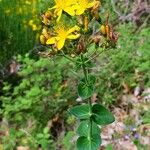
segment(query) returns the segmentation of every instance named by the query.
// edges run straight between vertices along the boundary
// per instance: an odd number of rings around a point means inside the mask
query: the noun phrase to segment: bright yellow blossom
[[[61,17],[63,11],[67,13],[72,16],[76,15],[75,14],[75,8],[76,0],[55,0],[55,3],[56,5],[50,9],[55,9],[54,14],[56,14],[58,16],[57,21],[59,21]]]
[[[76,15],[80,15],[84,13],[86,9],[90,8],[96,5],[97,3],[97,1],[96,0],[92,1],[88,0],[77,0],[78,4],[76,6]]]
[[[80,30],[81,29],[77,26],[73,26],[75,27],[68,29],[70,30],[67,30],[63,27],[57,28],[56,30],[56,34],[57,32],[56,36],[52,37],[47,40],[46,44],[51,44],[49,45],[54,44],[55,44],[58,50],[61,50],[63,47],[65,43],[66,39],[76,39],[80,37],[80,36],[79,32],[78,34],[75,34],[75,32]]]

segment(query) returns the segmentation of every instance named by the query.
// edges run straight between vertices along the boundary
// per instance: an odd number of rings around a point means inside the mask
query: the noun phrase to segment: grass
[[[36,39],[37,41],[37,32],[40,28],[39,20],[40,18],[41,0],[32,0],[28,1],[18,0],[0,0],[0,18],[1,22],[0,27],[0,63],[3,64],[15,55],[18,54],[25,54],[37,44]],[[34,25],[37,25],[37,30],[33,29],[33,26]],[[32,20],[33,21],[33,25],[32,24],[28,23]]]

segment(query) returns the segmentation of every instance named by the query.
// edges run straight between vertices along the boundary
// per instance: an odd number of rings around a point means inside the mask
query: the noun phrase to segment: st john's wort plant
[[[114,32],[112,28],[108,23],[109,15],[106,15],[106,19],[103,24],[100,17],[100,12],[101,4],[99,0],[55,0],[52,5],[42,16],[43,27],[42,32],[40,38],[41,43],[46,46],[48,50],[40,53],[42,56],[46,56],[50,58],[56,55],[61,57],[62,56],[74,63],[78,74],[81,69],[83,72],[83,78],[79,79],[77,91],[78,91],[78,95],[84,103],[70,108],[69,111],[72,114],[77,118],[80,119],[80,124],[77,130],[78,138],[76,144],[78,150],[97,150],[101,146],[100,126],[111,124],[115,119],[111,112],[108,111],[105,107],[98,103],[92,102],[91,98],[95,90],[96,78],[91,71],[92,66],[95,65],[93,60],[100,55],[100,54],[113,47],[115,47],[118,37]]]

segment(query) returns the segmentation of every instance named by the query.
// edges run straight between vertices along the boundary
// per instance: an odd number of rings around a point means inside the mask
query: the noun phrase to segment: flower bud
[[[106,25],[105,28],[107,36],[107,39],[111,38],[110,37],[110,29],[109,25]]]
[[[46,11],[48,12],[45,12],[45,16],[48,20],[49,19],[52,17],[52,13],[50,11]]]
[[[46,28],[43,28],[42,32],[42,36],[43,34],[45,38],[47,39],[51,36],[50,35],[47,30]]]
[[[40,35],[40,40],[41,44],[45,45],[44,44],[46,43],[46,39],[44,35]]]
[[[106,35],[107,31],[106,33],[106,26],[104,25],[103,24],[100,28],[101,33],[104,35]]]
[[[88,29],[88,25],[89,21],[88,23],[88,17],[85,17],[84,20],[84,31],[86,32]]]

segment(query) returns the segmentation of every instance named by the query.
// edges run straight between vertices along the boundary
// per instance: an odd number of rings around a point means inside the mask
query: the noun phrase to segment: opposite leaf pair
[[[91,109],[90,106],[91,105],[85,104],[80,106],[76,106],[74,107],[69,109],[69,112],[79,119],[83,120],[80,124],[78,128],[77,132],[79,136],[78,140],[77,141],[77,148],[80,150],[97,150],[100,146],[101,144],[100,129],[98,125],[107,125],[113,123],[115,119],[111,112],[110,112],[104,107],[102,105],[96,104],[93,105]]]

